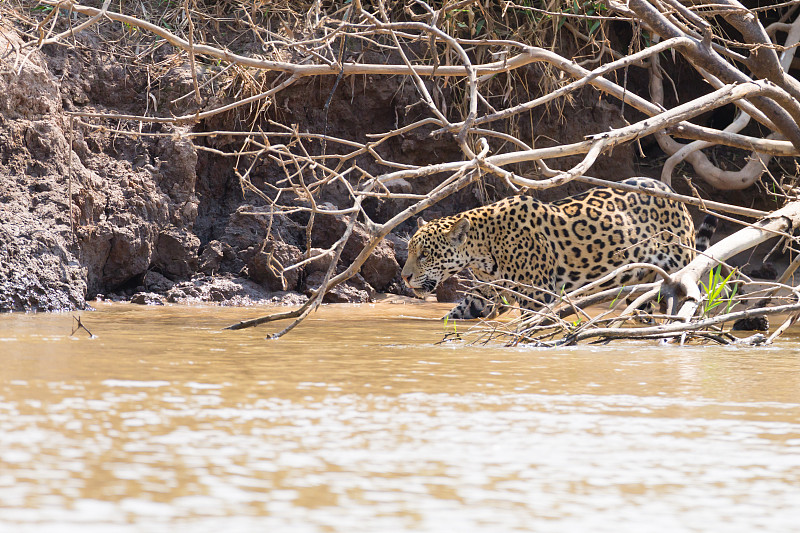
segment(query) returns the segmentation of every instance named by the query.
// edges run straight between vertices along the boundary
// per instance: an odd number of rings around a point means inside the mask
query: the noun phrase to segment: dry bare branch
[[[270,215],[307,215],[306,236],[321,215],[348,216],[347,232],[321,254],[284,266],[284,273],[301,270],[319,258],[333,259],[320,287],[300,309],[235,324],[231,330],[289,318],[294,321],[276,336],[284,335],[321,304],[324,294],[355,275],[381,240],[407,220],[469,185],[497,184],[507,191],[548,189],[575,181],[609,186],[609,182],[589,176],[599,158],[612,154],[614,149],[653,135],[668,157],[660,175],[668,183],[681,162],[690,162],[697,177],[720,189],[739,189],[756,183],[773,159],[800,156],[800,84],[788,72],[800,35],[800,17],[765,26],[757,11],[746,9],[738,0],[608,0],[595,13],[570,2],[548,2],[546,9],[505,1],[493,6],[468,0],[438,4],[423,2],[332,3],[308,2],[302,13],[279,1],[267,16],[258,3],[224,3],[215,9],[230,9],[239,35],[228,41],[209,38],[208,26],[220,23],[197,2],[185,1],[171,13],[180,24],[166,25],[120,3],[116,12],[107,0],[98,9],[73,0],[41,0],[44,10],[16,9],[16,19],[27,42],[11,51],[17,68],[43,46],[72,46],[78,34],[115,24],[136,32],[145,51],[130,55],[139,63],[161,46],[173,49],[172,62],[189,66],[193,83],[169,103],[190,106],[173,115],[163,109],[128,114],[81,108],[67,113],[76,127],[117,135],[174,137],[199,143],[197,148],[229,160],[243,193],[258,198]],[[624,296],[635,299],[619,317],[601,316],[562,336],[570,342],[623,336],[668,337],[721,324],[717,317],[699,317],[700,279],[713,266],[777,233],[786,234],[800,222],[800,212],[794,202],[772,213],[701,198],[641,189],[708,210],[724,211],[762,220],[719,243],[677,273],[658,272],[661,282],[611,290],[587,297],[581,290],[565,297],[571,312],[581,312],[582,306]],[[417,95],[408,117],[378,131],[328,133],[327,114],[339,85],[372,79],[397,77]],[[533,127],[521,131],[522,118],[559,109],[578,98],[606,100],[616,103],[621,126],[607,131],[582,131],[577,140],[556,139],[548,145],[533,139]],[[325,126],[314,132],[281,121],[280,99],[308,78],[326,80]],[[710,86],[691,98],[666,105],[661,59],[669,54],[690,65]],[[637,330],[610,327],[612,320],[627,320],[633,309],[660,294],[672,307],[658,320],[679,321]],[[394,147],[410,136],[441,139],[453,149],[436,162],[405,157]],[[749,160],[736,171],[721,167],[707,154],[716,146],[751,152]],[[522,331],[543,327],[546,320],[568,329],[562,309],[552,308],[518,321]],[[357,223],[369,236],[362,250],[346,265],[336,265]],[[702,118],[726,106],[736,106],[740,114],[730,123],[714,129]],[[383,223],[373,222],[364,206],[368,199],[397,204]],[[561,54],[555,44],[563,23],[582,52],[569,57]],[[631,25],[632,38],[623,48],[606,37],[610,23]],[[648,67],[650,94],[627,83],[628,71]],[[341,205],[324,205],[326,191],[336,188],[345,199]],[[237,116],[242,129],[215,126],[226,116]],[[540,85],[524,94],[519,88],[535,78]],[[237,48],[236,39],[251,35],[250,47]],[[737,31],[733,38],[720,27],[720,19]],[[484,32],[479,34],[475,8],[479,5]],[[738,313],[773,313],[762,306]],[[472,13],[467,25],[456,20],[464,12]],[[269,167],[270,179],[258,179],[263,167]],[[410,182],[412,189],[397,193],[397,186]],[[524,14],[525,22],[510,23],[516,14]],[[674,138],[695,140],[684,146]]]

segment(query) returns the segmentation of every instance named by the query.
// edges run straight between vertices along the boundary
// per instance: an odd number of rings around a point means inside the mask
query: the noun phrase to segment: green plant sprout
[[[457,323],[454,319],[453,322],[453,335],[457,337],[458,337],[457,327]],[[449,316],[445,316],[443,319],[444,323],[444,326],[445,330],[447,329],[449,318]],[[447,331],[445,331],[446,336],[448,334]]]
[[[618,300],[622,292],[625,288],[624,284],[623,286],[620,287],[619,291],[612,301],[611,302],[609,306],[609,309],[613,308],[616,303]]]
[[[710,270],[709,273],[708,284],[701,282],[707,297],[705,301],[703,311],[704,315],[708,315],[711,311],[726,301],[728,302],[725,312],[729,312],[731,308],[735,305],[734,298],[738,290],[738,285],[729,283],[731,279],[736,272],[734,268],[724,279],[721,275],[721,271],[722,265]]]

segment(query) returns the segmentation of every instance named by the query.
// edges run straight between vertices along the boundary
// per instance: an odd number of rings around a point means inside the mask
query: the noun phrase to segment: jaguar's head
[[[426,224],[419,219],[419,227],[409,242],[408,249],[408,258],[402,270],[402,278],[418,297],[422,297],[434,291],[441,282],[464,269],[469,264],[469,257],[466,250],[466,245],[471,224],[469,218],[456,216],[438,219]]]

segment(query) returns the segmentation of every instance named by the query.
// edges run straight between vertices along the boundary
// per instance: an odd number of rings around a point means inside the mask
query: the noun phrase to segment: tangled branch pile
[[[288,332],[320,304],[325,293],[356,274],[379,243],[402,223],[463,190],[539,191],[573,182],[619,186],[588,175],[598,161],[652,136],[667,155],[660,179],[670,184],[678,168],[721,190],[749,188],[765,175],[782,200],[794,198],[794,182],[771,172],[800,154],[800,83],[789,73],[800,36],[799,1],[784,2],[765,8],[749,8],[737,0],[603,0],[518,2],[501,0],[290,2],[285,0],[236,2],[125,2],[125,12],[114,11],[110,3],[42,0],[36,6],[8,3],[6,13],[27,30],[27,42],[15,53],[22,62],[27,51],[51,44],[70,45],[76,34],[97,26],[123,28],[107,46],[124,47],[131,62],[145,65],[154,79],[178,61],[191,68],[192,88],[171,102],[191,102],[192,110],[175,117],[154,105],[133,116],[76,111],[70,114],[77,126],[115,130],[124,135],[149,135],[148,125],[167,123],[176,127],[169,135],[200,141],[197,147],[231,159],[243,190],[260,197],[265,205],[259,216],[307,213],[309,228],[326,215],[348,215],[346,232],[330,248],[293,264],[275,263],[280,276],[317,260],[329,263],[322,285],[301,308],[237,324],[234,329],[285,319],[294,321],[275,336]],[[792,242],[792,230],[800,221],[800,204],[792,201],[773,214],[676,193],[675,198],[708,211],[763,219],[711,248],[685,268],[648,286],[626,287],[581,298],[579,294],[564,296],[570,312],[577,312],[581,323],[564,321],[567,312],[556,308],[520,318],[489,338],[512,336],[512,342],[543,341],[540,328],[558,326],[559,343],[596,338],[701,336],[725,339],[711,327],[743,316],[800,312],[797,288],[788,284],[793,268],[776,284],[755,288],[739,273],[725,285],[758,300],[757,310],[732,311],[721,317],[708,318],[715,304],[711,287],[701,290],[709,269],[775,235]],[[365,85],[390,77],[401,77],[400,86],[413,87],[417,99],[391,129],[333,135],[328,130],[331,100],[341,85]],[[533,137],[532,116],[560,112],[578,96],[588,94],[620,124],[609,131],[582,131],[583,139],[571,142]],[[323,128],[310,132],[277,120],[283,91],[312,76],[328,94],[321,110]],[[416,162],[396,148],[409,138],[435,138],[451,144],[441,161]],[[612,327],[648,300],[667,302],[667,315],[655,317],[661,324],[644,328]],[[709,90],[687,99],[668,75],[678,65],[689,65],[707,84]],[[629,294],[637,297],[619,316],[588,319],[579,308],[604,301],[618,302]],[[337,261],[358,222],[370,232],[367,242],[346,268],[337,271]],[[697,118],[732,104],[737,115],[721,128],[698,124]],[[715,145],[750,153],[736,170],[714,160]],[[376,200],[393,207],[380,223],[365,208],[365,203]],[[323,199],[333,189],[344,195],[348,204],[332,206]],[[766,308],[780,287],[791,302]],[[265,181],[253,177],[266,166],[281,177]],[[535,98],[518,91],[536,75]],[[168,46],[174,52],[165,59],[157,51]],[[238,128],[217,129],[215,125],[232,123]],[[212,139],[237,140],[215,146]]]

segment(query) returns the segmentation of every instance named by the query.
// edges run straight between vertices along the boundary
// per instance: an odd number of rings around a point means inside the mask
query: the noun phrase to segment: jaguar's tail
[[[706,215],[703,221],[696,231],[696,241],[695,246],[697,251],[700,252],[704,251],[710,246],[710,242],[718,223],[718,218],[713,215]]]

